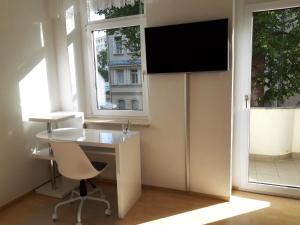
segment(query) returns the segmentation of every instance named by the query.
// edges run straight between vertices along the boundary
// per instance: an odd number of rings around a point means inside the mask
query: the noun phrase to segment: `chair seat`
[[[97,176],[102,173],[102,172],[107,165],[107,163],[103,162],[98,162],[92,161],[91,163],[93,167],[92,168],[94,169],[90,170],[88,168],[84,169],[86,167],[80,167],[80,168],[73,177],[67,177],[69,178],[77,180],[85,180],[93,178]]]
[[[68,142],[50,141],[51,148],[54,154],[54,158],[58,166],[59,172],[65,177],[76,180],[80,180],[80,185],[79,187],[80,193],[72,191],[71,199],[67,200],[56,205],[52,217],[53,221],[58,219],[57,210],[60,206],[79,200],[80,202],[77,213],[77,225],[82,225],[81,220],[81,212],[84,201],[88,199],[105,203],[107,207],[105,211],[106,216],[111,214],[110,203],[102,197],[98,198],[90,195],[96,193],[96,191],[100,191],[101,195],[103,196],[101,189],[97,189],[90,180],[91,179],[101,174],[104,169],[108,164],[104,162],[91,162],[77,143],[73,142]],[[95,189],[88,195],[86,185],[86,181],[92,184]],[[73,198],[74,193],[78,195],[77,197]]]
[[[99,171],[102,171],[107,165],[107,163],[103,162],[101,162],[91,161],[91,163],[94,167],[96,169]]]

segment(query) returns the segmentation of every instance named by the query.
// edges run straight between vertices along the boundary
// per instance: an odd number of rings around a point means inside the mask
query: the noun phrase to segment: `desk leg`
[[[116,149],[116,166],[117,184],[118,206],[118,212],[119,218],[124,218],[128,212],[134,205],[141,195],[141,175],[140,152],[140,143],[139,134],[129,139],[124,143],[120,144]]]
[[[55,172],[55,162],[54,160],[50,160],[50,171],[51,175],[50,173],[51,179],[51,186],[54,191],[56,189],[56,185]]]

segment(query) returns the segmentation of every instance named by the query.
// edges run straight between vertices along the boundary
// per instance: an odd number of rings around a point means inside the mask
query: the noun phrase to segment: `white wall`
[[[224,72],[196,73],[190,74],[191,128],[191,191],[198,192],[225,197],[229,197],[231,186],[230,174],[231,160],[231,111],[232,71]],[[184,121],[184,81],[183,74],[149,75],[149,99],[151,123],[150,127],[139,127],[135,128],[141,131],[142,171],[143,184],[185,190],[185,144]],[[190,0],[186,1],[176,0],[165,0],[163,1],[146,1],[146,8],[147,26],[157,26],[223,18],[232,19],[232,9],[233,5],[231,0],[222,1],[214,0]],[[108,126],[94,125],[93,128],[112,128]]]
[[[41,60],[45,59],[48,68],[46,68],[51,102],[50,109],[55,110],[59,109],[59,101],[58,97],[59,91],[56,87],[56,66],[54,56],[51,21],[48,18],[48,8],[47,1],[43,0],[28,0],[24,1],[14,0],[1,0],[0,5],[0,13],[1,17],[0,22],[0,69],[0,125],[1,123],[0,135],[0,206],[30,191],[48,179],[48,171],[47,162],[31,159],[30,148],[35,143],[34,136],[37,132],[45,128],[45,126],[37,123],[23,122],[21,112],[19,86],[19,82],[24,79]],[[44,40],[44,47],[42,46],[40,30],[40,23],[42,23]],[[32,83],[32,92],[39,87],[40,83]],[[32,99],[33,103],[40,93],[36,92]]]
[[[300,152],[300,143],[299,139],[300,131],[300,109],[271,109],[258,108],[254,109],[251,109],[250,118],[250,154],[272,155],[276,156],[283,155],[294,152]]]
[[[292,152],[295,152],[300,153],[300,122],[300,109],[296,109],[294,113],[294,125],[293,130],[292,147]]]
[[[272,109],[257,108],[251,109],[250,116],[250,154],[273,155],[283,155],[292,152],[292,147],[294,131],[294,125],[298,125],[294,123],[294,109]]]

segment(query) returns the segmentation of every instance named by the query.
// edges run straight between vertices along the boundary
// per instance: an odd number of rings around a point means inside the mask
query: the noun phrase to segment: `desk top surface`
[[[103,130],[89,129],[69,128],[62,128],[58,129],[55,129],[50,133],[43,131],[37,134],[36,133],[36,138],[43,141],[55,140],[60,141],[74,141],[78,143],[78,144],[95,146],[99,145],[106,146],[117,145],[125,142],[131,137],[140,134],[137,132],[131,131],[127,134],[123,134],[123,131]]]

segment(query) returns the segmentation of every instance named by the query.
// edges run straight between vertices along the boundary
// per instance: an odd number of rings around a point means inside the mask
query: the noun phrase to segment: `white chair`
[[[87,193],[86,181],[99,175],[105,168],[107,164],[102,162],[91,162],[77,143],[73,142],[69,142],[51,141],[50,145],[54,155],[54,158],[58,166],[58,170],[62,176],[75,180],[80,180],[80,192],[73,190],[70,199],[59,203],[55,206],[54,211],[52,218],[54,221],[58,219],[57,210],[60,206],[80,200],[80,202],[77,213],[77,225],[82,225],[81,220],[81,212],[84,200],[93,200],[105,203],[107,207],[105,211],[106,216],[111,214],[110,204],[104,197],[102,190],[98,187],[89,193]],[[90,196],[100,191],[101,198]]]

